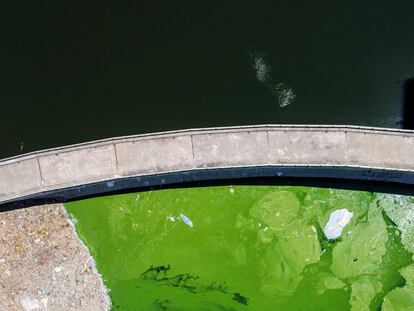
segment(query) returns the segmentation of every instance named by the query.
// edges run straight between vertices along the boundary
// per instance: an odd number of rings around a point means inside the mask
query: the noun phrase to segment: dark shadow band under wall
[[[402,124],[404,129],[414,129],[414,78],[411,78],[406,80],[404,84],[403,107],[403,124]]]
[[[414,172],[409,171],[377,169],[356,167],[324,166],[256,166],[254,167],[220,168],[210,169],[201,169],[115,179],[38,193],[23,197],[0,204],[0,212],[37,205],[51,203],[59,203],[99,196],[162,189],[231,185],[266,185],[307,186],[391,193],[409,195],[414,195]]]

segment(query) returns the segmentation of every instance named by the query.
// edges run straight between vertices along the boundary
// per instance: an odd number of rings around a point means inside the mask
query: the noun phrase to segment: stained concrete
[[[195,163],[195,167],[222,167],[242,165],[253,165],[268,164],[267,131],[245,131],[243,132],[209,133],[193,135],[193,147]]]
[[[347,135],[347,156],[350,164],[379,167],[414,170],[414,140],[412,136],[400,135],[392,135],[385,133],[376,133],[375,136],[364,133],[357,133],[349,132]]]
[[[128,176],[136,174],[156,173],[170,171],[188,169],[193,166],[192,157],[192,149],[191,136],[187,135],[184,136],[179,135],[170,137],[155,137],[151,139],[146,139],[116,144],[116,149],[118,162],[119,172],[122,176]]]
[[[38,158],[31,158],[29,159],[24,159],[15,161],[7,162],[2,165],[0,163],[0,203],[2,199],[16,197],[20,196],[24,193],[31,193],[37,191],[42,188],[41,179],[38,162]]]
[[[116,159],[113,145],[107,145],[105,146],[99,146],[92,148],[87,148],[47,155],[39,157],[39,168],[42,180],[42,185],[46,187],[63,184],[77,184],[81,181],[84,183],[100,180],[113,176],[116,172]]]
[[[274,131],[268,133],[269,139],[269,157],[271,163],[288,164],[343,164],[347,163],[346,158],[346,132],[332,131],[327,132],[323,131],[299,131]]]
[[[73,310],[98,311],[109,310],[110,302],[101,277],[97,272],[93,259],[76,235],[72,223],[68,220],[62,205],[46,205],[0,213],[0,310],[12,311],[17,310],[29,311],[42,310],[54,310],[59,311]]]

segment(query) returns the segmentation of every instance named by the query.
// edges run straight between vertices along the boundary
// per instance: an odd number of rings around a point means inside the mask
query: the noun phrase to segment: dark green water
[[[410,197],[318,188],[261,186],[220,187],[165,190],[95,198],[66,204],[67,211],[75,221],[78,233],[92,253],[109,289],[114,310],[298,310],[409,311],[414,307],[414,267],[412,256],[414,249],[414,224],[413,219],[414,199]],[[332,212],[345,209],[353,215],[338,239],[328,240],[325,236],[326,226]]]
[[[414,74],[414,20],[412,16],[414,4],[413,0],[383,1],[250,1],[192,2],[126,1],[54,1],[50,0],[28,1],[0,0],[0,136],[2,143],[0,158],[34,150],[112,136],[194,127],[272,123],[312,123],[349,124],[399,127],[401,118],[401,82]]]

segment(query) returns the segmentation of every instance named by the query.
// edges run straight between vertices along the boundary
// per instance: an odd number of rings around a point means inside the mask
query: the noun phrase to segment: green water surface
[[[298,187],[252,186],[225,186],[221,187],[162,190],[95,198],[66,204],[67,210],[76,224],[77,231],[93,256],[109,290],[114,310],[339,310],[383,310],[387,311],[414,310],[414,265],[412,259],[414,248],[414,199],[410,197],[341,190]],[[343,231],[339,239],[327,240],[323,230],[332,211],[345,208],[354,215]]]

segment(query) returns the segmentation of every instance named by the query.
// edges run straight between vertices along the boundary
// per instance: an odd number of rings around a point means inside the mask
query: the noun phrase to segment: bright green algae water
[[[410,197],[343,190],[297,187],[255,186],[219,187],[163,190],[95,198],[66,204],[67,210],[76,224],[77,232],[90,250],[109,290],[114,310],[354,310],[383,310],[387,311],[414,310],[414,265],[412,259],[414,248],[414,199]],[[323,230],[332,212],[344,208],[353,213],[352,219],[342,232],[341,237],[333,241],[326,239]]]

